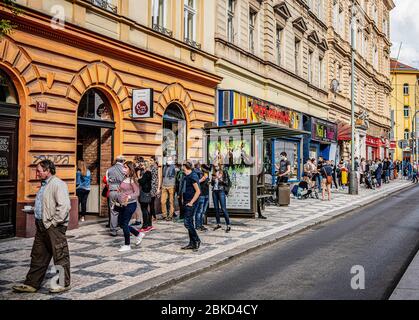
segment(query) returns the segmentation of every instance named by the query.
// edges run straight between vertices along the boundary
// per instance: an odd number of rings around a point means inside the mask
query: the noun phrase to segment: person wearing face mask
[[[168,157],[166,164],[163,168],[161,186],[162,186],[161,191],[161,207],[163,219],[169,221],[173,220],[174,212],[175,208],[174,207],[174,203],[176,180],[176,167],[172,157]],[[169,209],[170,211],[168,216],[167,212],[167,200],[169,200],[169,205],[170,207]]]
[[[277,164],[278,174],[278,183],[287,183],[289,178],[289,175],[291,171],[291,164],[290,162],[287,158],[287,156],[286,152],[282,152],[280,155],[281,159],[278,167],[278,165]]]

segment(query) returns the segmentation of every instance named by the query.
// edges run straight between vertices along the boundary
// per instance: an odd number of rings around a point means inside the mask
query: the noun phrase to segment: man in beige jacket
[[[52,257],[56,268],[60,272],[59,276],[60,281],[59,286],[51,282],[50,293],[58,293],[66,291],[70,289],[70,264],[69,251],[66,236],[66,232],[69,220],[70,204],[69,192],[66,183],[55,176],[56,170],[54,163],[49,160],[43,160],[37,165],[36,172],[42,183],[36,197],[34,210],[36,227],[36,233],[31,254],[32,259],[29,272],[23,285],[18,285],[13,287],[13,291],[20,292],[33,293],[39,290],[44,279]]]

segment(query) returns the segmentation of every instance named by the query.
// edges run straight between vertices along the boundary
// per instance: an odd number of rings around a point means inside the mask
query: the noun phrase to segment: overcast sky
[[[399,51],[400,43],[402,43],[399,59],[400,62],[405,63],[414,67],[419,68],[419,0],[394,0],[396,7],[391,12],[391,36],[392,48],[391,57],[396,58]]]

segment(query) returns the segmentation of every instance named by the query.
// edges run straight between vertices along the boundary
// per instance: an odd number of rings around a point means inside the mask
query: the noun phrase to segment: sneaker
[[[231,227],[229,226],[228,226],[225,231],[227,233],[229,233],[231,231]]]
[[[57,287],[51,288],[49,290],[50,293],[62,293],[66,291],[68,291],[72,288],[69,286],[66,287],[58,286]]]
[[[201,226],[200,228],[200,232],[201,231],[205,232],[208,231],[208,228],[204,227],[206,226]]]
[[[122,245],[118,251],[119,252],[126,252],[131,251],[131,246],[129,245],[123,245],[123,247]]]
[[[80,220],[82,221],[80,222],[84,222],[85,221],[85,217],[83,215]]]
[[[189,244],[186,246],[181,248],[181,250],[195,250],[197,249],[195,245],[191,244]]]
[[[141,233],[143,233],[147,232],[147,229],[149,228],[142,228],[139,230],[137,230]]]
[[[116,237],[117,236],[117,232],[116,231],[112,231],[110,234],[111,236]]]
[[[37,289],[31,286],[22,284],[23,285],[16,285],[12,287],[13,291],[20,293],[33,293],[37,292]]]
[[[153,226],[151,226],[147,228],[149,233],[150,230],[151,231],[155,230],[155,227]]]
[[[136,238],[135,246],[136,244],[137,246],[141,244],[142,241],[145,236],[145,234],[143,233],[139,233],[139,234]]]
[[[136,221],[132,224],[130,225],[132,226],[137,226],[141,225],[141,221]]]
[[[217,225],[217,226],[213,228],[213,231],[215,231],[221,228],[221,225]]]

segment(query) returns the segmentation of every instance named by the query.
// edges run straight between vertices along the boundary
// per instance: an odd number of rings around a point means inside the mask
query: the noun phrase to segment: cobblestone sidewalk
[[[28,270],[30,261],[30,253],[33,240],[16,238],[0,242],[0,299],[99,299],[152,279],[158,279],[193,264],[213,258],[221,253],[229,252],[242,245],[254,243],[281,232],[285,232],[299,226],[303,228],[316,219],[335,216],[340,212],[366,204],[377,199],[383,194],[391,193],[409,186],[410,182],[398,180],[384,186],[379,190],[366,190],[361,187],[359,196],[349,196],[346,191],[334,191],[332,202],[313,199],[301,200],[291,199],[291,204],[287,207],[268,206],[264,214],[268,220],[232,218],[232,231],[228,234],[221,230],[200,233],[202,242],[200,250],[196,253],[183,251],[179,248],[187,243],[187,233],[182,224],[163,221],[157,221],[156,230],[148,233],[139,247],[133,246],[133,251],[119,254],[118,249],[123,242],[122,231],[117,238],[110,237],[104,223],[88,225],[68,232],[70,252],[72,284],[72,290],[59,295],[48,294],[49,280],[53,275],[48,275],[41,290],[34,294],[19,295],[10,291],[13,284],[23,281]],[[213,226],[214,220],[209,218],[209,227]]]

